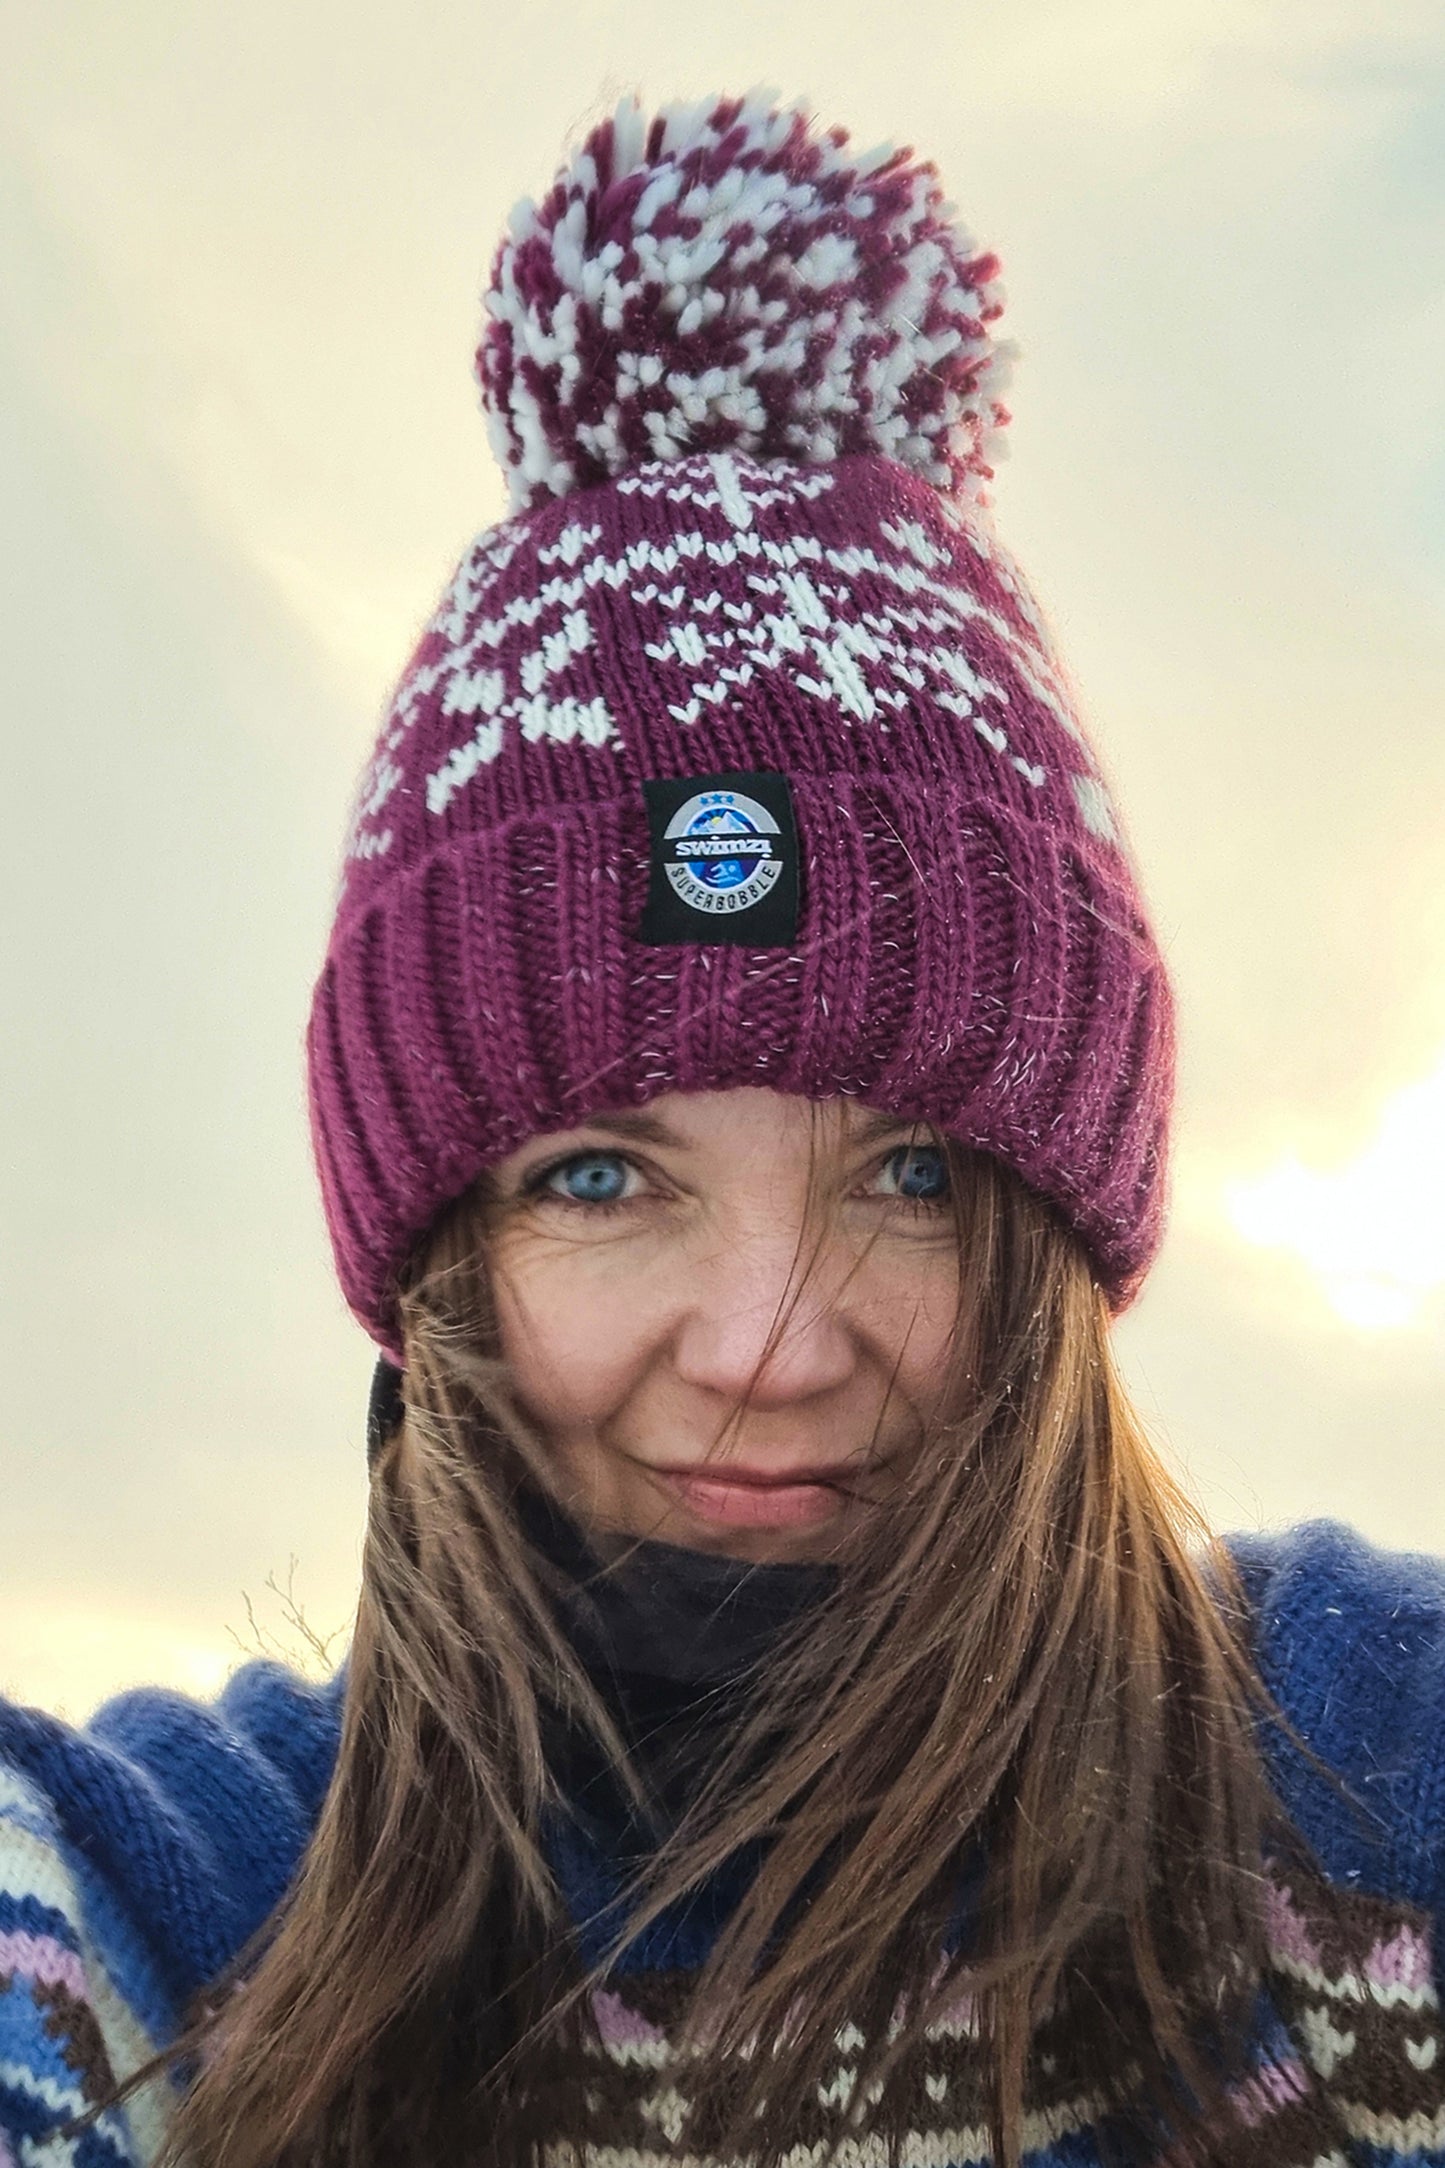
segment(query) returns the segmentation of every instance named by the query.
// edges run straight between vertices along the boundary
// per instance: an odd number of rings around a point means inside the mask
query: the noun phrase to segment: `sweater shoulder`
[[[39,1711],[0,1700],[0,1780],[7,1805],[0,1813],[0,1892],[23,1898],[39,1840],[48,1848],[47,1886],[67,1892],[58,1912],[70,1919],[143,2036],[159,2043],[172,2036],[191,1997],[219,1974],[267,1918],[287,1888],[314,1829],[333,1766],[339,1732],[342,1678],[317,1686],[263,1659],[243,1666],[212,1703],[160,1688],[134,1689],[107,1702],[81,1727]]]
[[[1243,1581],[1260,1675],[1287,1723],[1336,1780],[1332,1782],[1274,1726],[1267,1727],[1266,1748],[1281,1798],[1333,1879],[1372,1894],[1406,1899],[1439,1912],[1445,1900],[1445,1559],[1375,1545],[1342,1523],[1319,1519],[1280,1533],[1234,1535],[1225,1540]]]
[[[0,1762],[0,2162],[48,2158],[58,2130],[150,2057],[158,2043],[99,1951],[89,1930],[86,1907],[52,1803],[36,1785],[13,1768]],[[84,2156],[98,2168],[139,2168],[153,2157],[163,2132],[167,2088],[151,2085],[120,2109],[107,2110],[89,2133]]]

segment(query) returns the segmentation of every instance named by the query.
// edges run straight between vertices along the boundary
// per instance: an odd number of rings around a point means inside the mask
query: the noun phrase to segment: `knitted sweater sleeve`
[[[177,2035],[189,1999],[219,1974],[282,1896],[315,1825],[334,1759],[343,1680],[315,1687],[267,1661],[238,1670],[214,1704],[203,1704],[161,1689],[139,1689],[105,1704],[84,1728],[0,1700],[0,2168],[29,2168],[61,2127]],[[104,2116],[75,2144],[75,2168],[143,2168],[158,2148],[171,2099],[169,2080],[159,2079]]]
[[[1404,1900],[1445,1919],[1445,1560],[1377,1547],[1339,1523],[1317,1520],[1281,1534],[1230,1537],[1255,1622],[1256,1651],[1265,1682],[1296,1731],[1339,1781],[1333,1784],[1275,1732],[1266,1745],[1281,1796],[1333,1879],[1368,1895]]]

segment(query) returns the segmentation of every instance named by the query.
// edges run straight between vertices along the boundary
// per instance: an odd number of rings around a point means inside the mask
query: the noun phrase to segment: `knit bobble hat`
[[[960,226],[931,165],[890,146],[860,156],[844,133],[760,93],[645,113],[633,98],[593,129],[539,204],[519,203],[493,262],[477,371],[512,510],[468,548],[402,676],[355,796],[332,935],[314,993],[307,1038],[312,1133],[341,1286],[357,1318],[397,1363],[396,1272],[439,1209],[525,1139],[666,1093],[761,1085],[818,1099],[846,1094],[992,1153],[1056,1206],[1083,1244],[1116,1311],[1137,1291],[1160,1237],[1173,1052],[1172,999],[1107,789],[1043,617],[994,529],[988,490],[1005,422],[998,266]]]

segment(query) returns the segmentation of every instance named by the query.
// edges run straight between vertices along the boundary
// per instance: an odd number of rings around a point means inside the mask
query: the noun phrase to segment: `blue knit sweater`
[[[172,2096],[164,2081],[104,2117],[70,2151],[45,2144],[116,2073],[125,2074],[174,2034],[186,2000],[217,1975],[282,1896],[314,1827],[337,1751],[341,1682],[314,1687],[267,1661],[242,1667],[212,1705],[153,1688],[112,1699],[83,1729],[0,1701],[0,2168],[73,2160],[78,2168],[115,2168],[153,2158]],[[1406,2160],[1445,2167],[1445,2061],[1433,1934],[1445,1900],[1445,1564],[1380,1550],[1334,1523],[1310,1523],[1284,1536],[1232,1538],[1257,1622],[1257,1653],[1266,1681],[1299,1734],[1372,1812],[1361,1817],[1316,1770],[1272,1734],[1269,1749],[1276,1785],[1342,1901],[1322,1926],[1300,1887],[1275,1890],[1271,1999],[1256,2083],[1240,2095],[1239,2147],[1219,2157],[1286,2168],[1387,2168]],[[637,2143],[604,2149],[617,2164],[670,2161],[663,2030],[623,1977],[598,2003],[603,2039],[637,2097]],[[915,2168],[946,2168],[985,2158],[981,2133],[948,2114],[947,2039],[919,2091],[926,2113],[909,2151]],[[1056,2103],[1031,2125],[1030,2168],[1084,2168],[1098,2159],[1086,2103]],[[615,1863],[575,1836],[556,1866],[579,1923],[607,1903]],[[702,1958],[697,1914],[650,1938],[675,1973]]]

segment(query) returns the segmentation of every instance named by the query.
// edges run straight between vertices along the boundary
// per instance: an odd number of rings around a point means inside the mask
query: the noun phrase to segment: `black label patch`
[[[780,773],[737,773],[644,782],[650,833],[650,885],[637,939],[647,944],[724,943],[746,946],[792,946],[796,939],[799,898],[799,856],[789,783]]]

